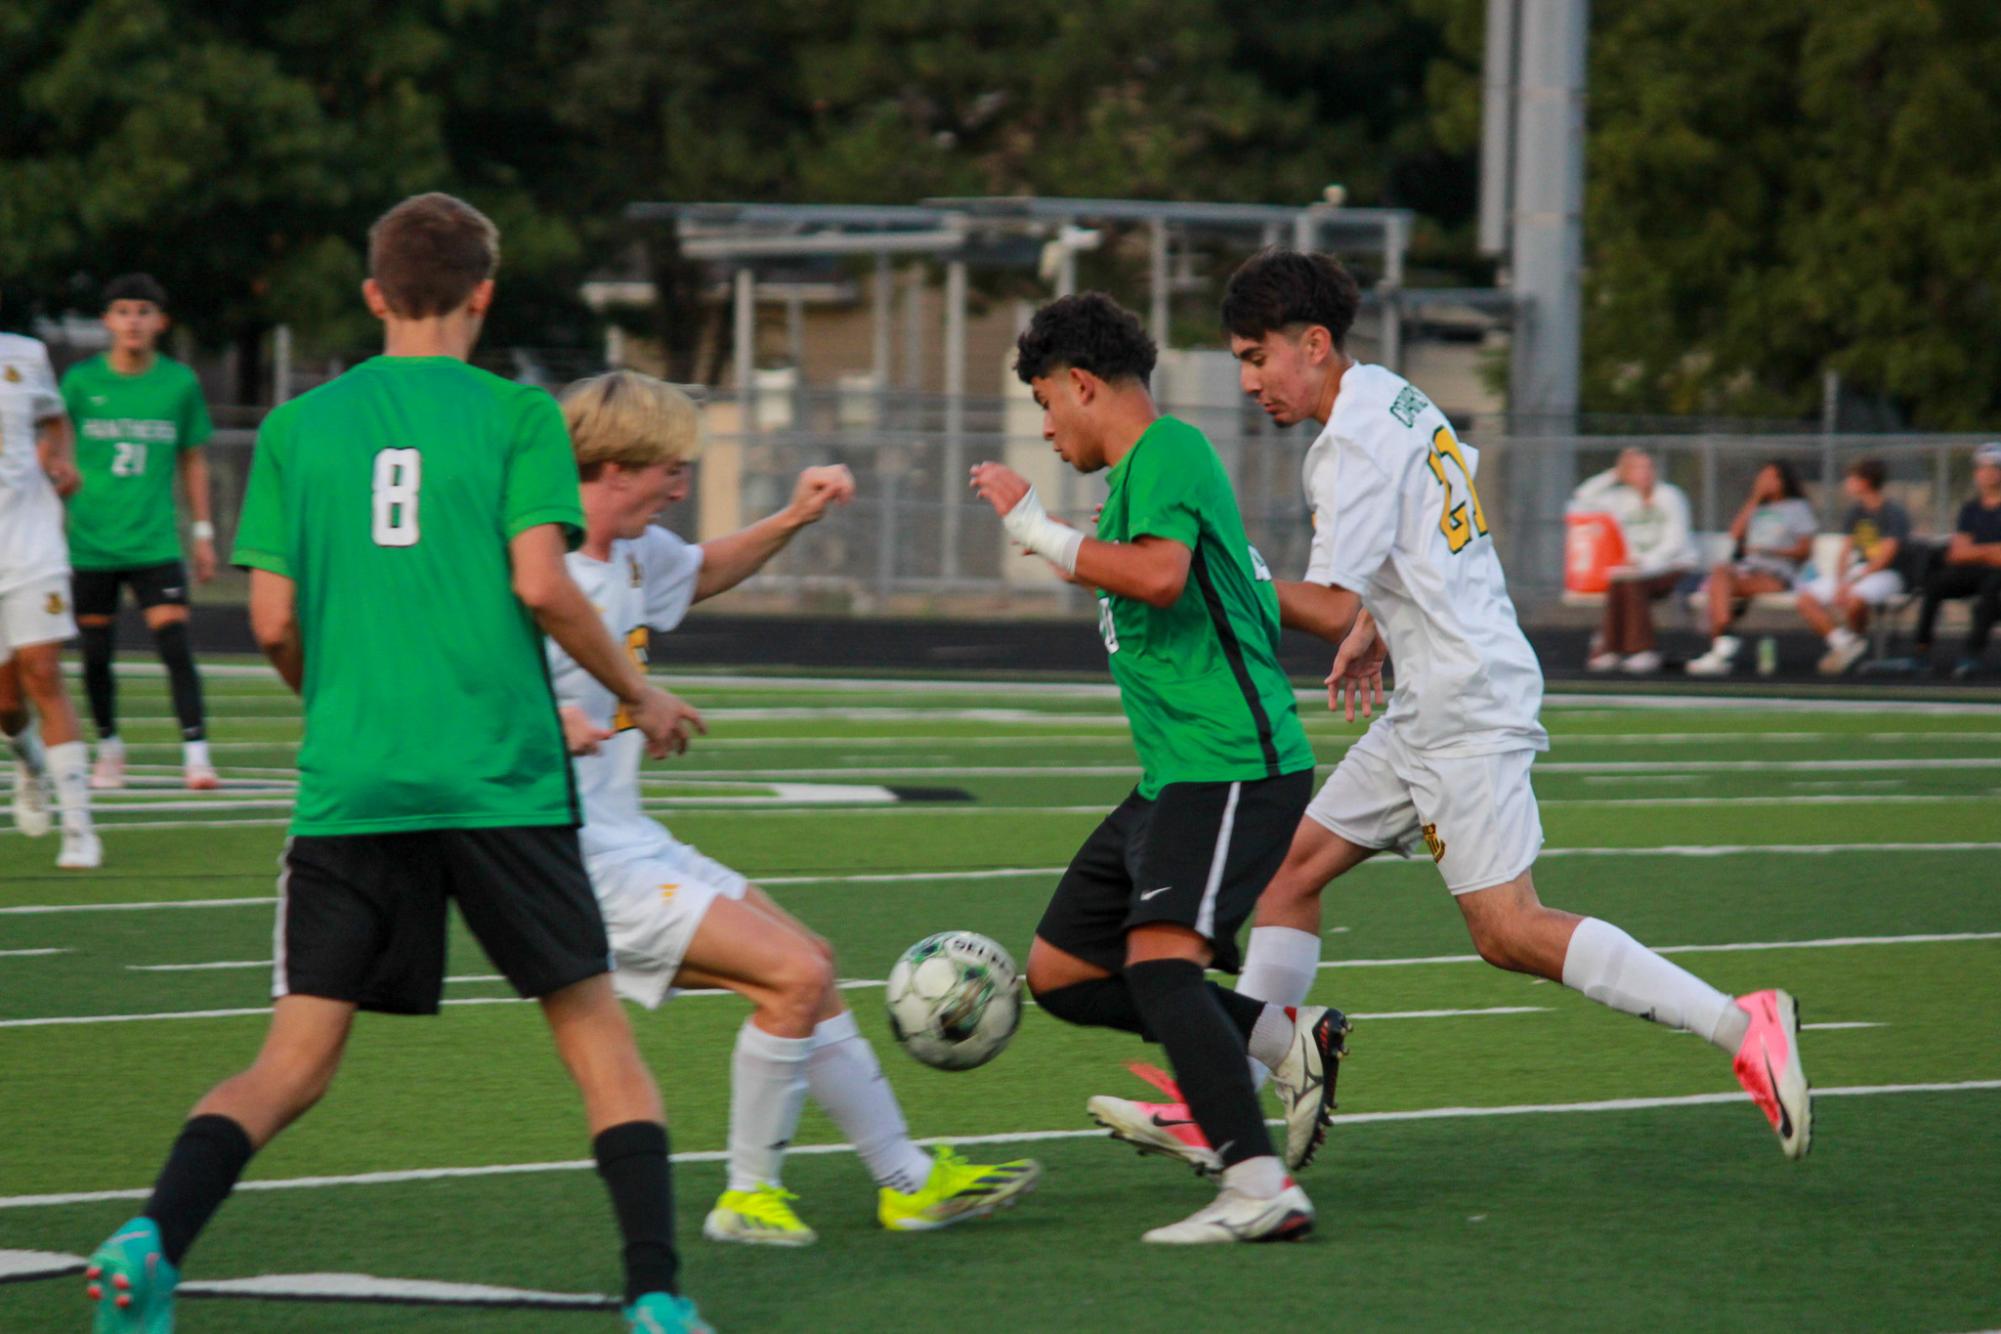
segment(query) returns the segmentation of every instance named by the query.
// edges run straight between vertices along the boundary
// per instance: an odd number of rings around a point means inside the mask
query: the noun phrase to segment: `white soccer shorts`
[[[1472,756],[1417,753],[1404,745],[1387,718],[1378,720],[1346,754],[1306,810],[1307,816],[1354,845],[1409,856],[1422,847],[1432,856],[1450,893],[1460,894],[1508,883],[1531,867],[1545,839],[1529,775],[1536,752],[1530,748]]]
[[[1895,570],[1882,569],[1851,579],[1850,591],[1865,604],[1880,605],[1901,596],[1904,591],[1904,580]],[[1836,595],[1836,582],[1832,577],[1818,576],[1800,585],[1800,590],[1823,604],[1832,604]]]
[[[745,878],[688,846],[677,844],[656,854],[633,859],[629,854],[616,860],[586,859],[587,869],[605,921],[614,959],[613,984],[618,995],[651,1009],[659,1006],[673,991],[672,982],[707,911],[718,898],[742,899],[749,885]]]
[[[17,650],[45,643],[62,643],[74,637],[76,630],[71,608],[70,580],[67,575],[57,574],[28,582],[0,594],[0,663],[8,662]]]

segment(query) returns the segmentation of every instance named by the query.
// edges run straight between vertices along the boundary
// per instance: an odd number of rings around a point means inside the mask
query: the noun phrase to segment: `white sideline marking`
[[[0,950],[0,958],[31,957],[37,957],[64,954],[71,951],[66,948],[47,947],[49,948],[32,948]]]
[[[1880,936],[1831,937],[1805,940],[1656,946],[1654,952],[1661,954],[1749,952],[1795,949],[1820,949],[2001,940],[2001,931]],[[62,1026],[107,1023],[234,1017],[269,1014],[269,1006],[195,1011],[54,1017],[0,1020],[0,1028]],[[1477,953],[1434,956],[1324,960],[1317,969],[1405,967],[1483,962]],[[1392,1012],[1350,1017],[1376,1019],[1446,1017],[1537,1012],[1548,1007],[1490,1007],[1478,1009]],[[266,967],[269,961],[232,962],[212,964],[146,966],[151,970]],[[440,1002],[445,1006],[516,1003],[516,997],[451,998]],[[839,982],[840,989],[868,989],[886,985],[882,980],[850,979]],[[498,975],[448,976],[447,982],[472,983],[505,981]],[[685,996],[730,994],[713,988],[684,991]]]
[[[145,965],[125,965],[126,971],[153,972],[183,972],[270,968],[274,962],[269,959],[257,960],[223,961],[192,963],[176,963]]]
[[[276,902],[275,896],[254,898],[204,899],[143,902],[106,902],[60,905],[35,905],[0,907],[0,915],[34,915],[56,913],[102,911],[132,911],[268,905]]]
[[[1547,1114],[1619,1112],[1737,1103],[1747,1101],[1741,1091],[1702,1094],[1482,1107],[1454,1106],[1334,1115],[1335,1124],[1363,1124]],[[596,1169],[594,1159],[387,1171],[238,1182],[237,1191],[266,1191],[414,1182]],[[1815,1097],[1856,1097],[1919,1093],[2001,1091],[2001,1079],[1818,1088]],[[971,1146],[1045,1142],[1108,1137],[1102,1129],[1066,1129],[917,1139],[919,1145]],[[142,1188],[0,1197],[0,1209],[47,1207],[148,1198],[151,1186]],[[680,1152],[671,1156],[675,1163],[718,1163],[728,1161],[728,1150]],[[787,1155],[822,1155],[854,1152],[852,1144],[792,1145]]]
[[[600,1294],[547,1292],[490,1285],[403,1278],[387,1278],[355,1273],[262,1274],[244,1278],[182,1282],[175,1291],[179,1297],[251,1297],[317,1301],[560,1309],[616,1308],[619,1299]],[[82,1272],[89,1262],[85,1256],[41,1251],[0,1249],[0,1283],[52,1279]]]
[[[1888,1026],[1882,1022],[1852,1021],[1854,1022],[1837,1022],[1807,1023],[1800,1025],[1803,1031],[1822,1031],[1868,1029],[1878,1028]]]

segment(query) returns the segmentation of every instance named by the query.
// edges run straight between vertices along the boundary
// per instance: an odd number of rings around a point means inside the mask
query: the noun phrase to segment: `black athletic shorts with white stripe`
[[[283,855],[275,938],[273,996],[300,994],[350,1002],[362,1009],[401,1014],[435,1014],[439,1008],[447,963],[448,900],[457,901],[461,916],[496,968],[523,997],[543,997],[610,969],[612,952],[573,826],[460,829],[291,838]]]
[[[1126,935],[1137,926],[1165,922],[1189,927],[1211,942],[1214,968],[1235,974],[1242,963],[1236,936],[1285,856],[1313,790],[1311,769],[1263,779],[1235,782],[1166,784],[1152,801],[1135,791],[1093,831],[1066,869],[1037,929],[1037,935],[1060,949],[1117,974],[1126,964]]]

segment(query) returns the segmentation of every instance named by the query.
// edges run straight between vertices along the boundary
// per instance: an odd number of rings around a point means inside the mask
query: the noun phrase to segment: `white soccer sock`
[[[747,1019],[738,1033],[732,1064],[729,1182],[730,1190],[753,1190],[762,1185],[780,1185],[783,1156],[796,1131],[807,1092],[806,1063],[814,1039],[772,1036]]]
[[[862,1036],[852,1013],[845,1011],[818,1023],[812,1041],[814,1046],[806,1064],[810,1095],[855,1146],[863,1162],[879,1185],[906,1194],[923,1187],[934,1163],[930,1155],[911,1141],[902,1111],[870,1045]]]
[[[1733,1056],[1749,1022],[1732,998],[1640,944],[1623,930],[1594,917],[1581,920],[1570,940],[1562,968],[1563,984],[1606,1006],[1670,1027],[1696,1033]]]
[[[1284,926],[1253,927],[1237,989],[1240,993],[1274,1005],[1297,1007],[1304,1004],[1316,977],[1320,953],[1320,938],[1313,933]],[[1253,1087],[1260,1088],[1270,1075],[1270,1069],[1254,1058],[1251,1064]]]
[[[33,776],[40,777],[46,772],[47,761],[40,739],[38,728],[32,721],[25,725],[20,733],[8,736],[9,747],[16,758]]]
[[[1267,1003],[1248,1036],[1246,1046],[1253,1062],[1253,1068],[1264,1067],[1267,1071],[1274,1070],[1283,1063],[1291,1048],[1296,1026],[1296,1018],[1287,1009],[1279,1005]]]
[[[100,757],[109,756],[123,758],[125,754],[125,744],[120,733],[114,733],[100,737],[97,743],[97,752]]]
[[[209,744],[206,740],[183,742],[184,768],[211,767]]]
[[[46,748],[46,758],[48,769],[53,778],[62,827],[65,832],[78,833],[87,832],[92,828],[89,806],[89,759],[85,744],[79,739]]]
[[[1224,1170],[1221,1181],[1225,1187],[1254,1198],[1269,1199],[1280,1195],[1288,1183],[1284,1167],[1275,1155],[1264,1155],[1239,1162]]]

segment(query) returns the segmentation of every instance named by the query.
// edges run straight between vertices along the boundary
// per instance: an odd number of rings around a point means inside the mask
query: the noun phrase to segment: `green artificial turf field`
[[[871,1184],[826,1119],[809,1109],[786,1179],[820,1244],[780,1253],[703,1242],[699,1221],[722,1181],[729,1048],[746,1006],[729,996],[690,995],[634,1020],[671,1110],[686,1287],[720,1329],[1288,1330],[1342,1326],[1977,1328],[2001,1323],[1994,1237],[2001,1233],[2001,801],[2001,707],[1555,695],[1545,715],[1555,742],[1534,773],[1549,843],[1536,880],[1546,902],[1612,920],[1729,991],[1783,984],[1801,999],[1807,1069],[1820,1093],[1813,1156],[1790,1164],[1714,1049],[1478,962],[1430,864],[1378,859],[1329,892],[1319,1000],[1357,1016],[1330,1145],[1301,1179],[1319,1209],[1318,1231],[1301,1246],[1161,1252],[1136,1239],[1208,1199],[1192,1174],[1106,1142],[1082,1112],[1093,1092],[1151,1097],[1120,1063],[1159,1055],[1122,1036],[1069,1029],[1031,1008],[1013,1047],[986,1069],[954,1076],[918,1067],[889,1044],[878,984],[903,946],[940,928],[982,930],[1022,956],[1058,868],[1135,776],[1117,704],[1103,685],[772,678],[686,673],[669,678],[708,713],[712,733],[685,760],[648,769],[654,803],[679,834],[750,875],[837,945],[849,992],[920,1137],[981,1137],[965,1153],[1043,1160],[1042,1189],[1003,1217],[928,1236],[876,1229]],[[0,1272],[33,1269],[19,1251],[82,1254],[135,1209],[190,1103],[252,1055],[264,1029],[274,871],[288,803],[297,708],[261,667],[229,662],[208,679],[222,792],[182,793],[162,681],[141,669],[123,679],[138,786],[102,801],[107,863],[95,874],[56,873],[54,844],[0,832]],[[584,1295],[617,1291],[615,1237],[576,1104],[532,1008],[512,1001],[470,938],[457,934],[445,1013],[433,1020],[363,1017],[334,1092],[264,1154],[189,1259],[188,1281],[333,1272]],[[190,1298],[181,1303],[182,1330],[587,1330],[613,1327],[606,1312]],[[83,1328],[80,1279],[0,1283],[0,1331]],[[1323,765],[1360,732],[1309,703],[1302,708]]]

